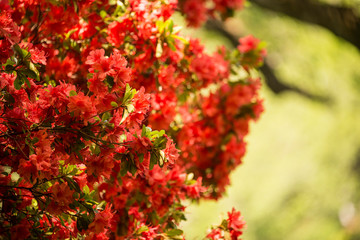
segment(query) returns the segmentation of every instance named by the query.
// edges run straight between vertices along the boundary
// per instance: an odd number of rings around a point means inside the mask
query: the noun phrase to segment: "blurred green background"
[[[360,51],[355,47],[320,27],[303,23],[284,16],[268,12],[253,6],[249,6],[226,23],[234,34],[242,35],[251,34],[267,43],[268,60],[272,65],[276,74],[282,81],[330,99],[329,103],[315,101],[295,93],[289,92],[279,95],[272,93],[266,85],[261,89],[261,94],[265,100],[265,111],[259,121],[252,124],[250,133],[247,139],[248,144],[247,153],[242,164],[231,176],[232,184],[227,191],[227,196],[218,201],[201,201],[199,205],[193,204],[187,208],[187,221],[182,225],[187,239],[202,239],[210,225],[220,225],[221,215],[226,218],[226,212],[234,207],[241,212],[248,225],[243,240],[272,240],[360,239]],[[219,45],[231,46],[228,40],[213,32],[184,29],[183,34],[201,38],[211,53]],[[176,17],[175,22],[184,24],[180,17]]]

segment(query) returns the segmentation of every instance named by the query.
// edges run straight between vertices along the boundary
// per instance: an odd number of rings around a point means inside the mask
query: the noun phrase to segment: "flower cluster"
[[[215,240],[224,239],[230,239],[234,240],[239,239],[239,238],[242,234],[245,227],[245,222],[239,211],[237,211],[233,208],[231,212],[228,212],[228,217],[227,219],[222,221],[221,225],[212,228],[210,232],[207,236],[207,239]]]
[[[0,0],[0,207],[0,238],[22,239],[33,238],[65,239],[72,238],[99,239],[156,239],[181,238],[183,234],[177,225],[185,219],[183,199],[219,198],[229,183],[229,174],[241,161],[246,145],[244,138],[248,133],[249,122],[258,118],[262,111],[262,101],[258,95],[260,83],[253,70],[260,64],[264,53],[257,39],[240,40],[239,48],[232,51],[221,48],[213,54],[208,54],[198,40],[182,37],[170,18],[179,5],[185,10],[191,2],[140,0],[116,1],[73,0],[69,1],[35,0]],[[242,7],[242,1],[214,1],[215,10],[222,12]],[[239,236],[241,228],[237,213],[232,211],[228,228],[234,236]]]
[[[249,130],[249,121],[253,119],[256,120],[263,110],[262,101],[257,95],[257,91],[260,85],[259,79],[253,79],[249,78],[246,82],[222,83],[219,88],[212,92],[207,96],[200,96],[197,103],[201,107],[189,105],[187,111],[194,113],[190,116],[183,114],[183,120],[189,119],[183,126],[179,132],[177,141],[181,151],[181,160],[186,167],[192,171],[195,175],[203,178],[205,184],[211,187],[209,190],[210,197],[217,198],[225,191],[225,187],[229,184],[229,175],[232,170],[241,163],[241,159],[245,153],[246,145],[244,139]]]
[[[202,25],[209,17],[214,17],[217,13],[223,19],[233,16],[235,10],[238,10],[243,8],[245,0],[180,0],[180,6],[185,16],[189,26],[198,27]]]

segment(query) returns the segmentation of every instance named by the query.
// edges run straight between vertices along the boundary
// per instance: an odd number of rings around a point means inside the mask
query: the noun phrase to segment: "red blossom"
[[[45,51],[41,50],[39,50],[39,49],[35,47],[30,49],[31,57],[32,62],[41,64],[46,65],[46,60]]]
[[[203,0],[186,0],[183,7],[183,10],[186,15],[186,17],[190,26],[199,27],[204,21],[205,23],[207,10],[204,3],[206,2]]]
[[[262,101],[258,94],[260,84],[258,79],[245,78],[238,82],[229,82],[235,62],[250,72],[261,63],[265,53],[257,39],[250,37],[240,40],[240,47],[232,53],[223,47],[213,54],[207,54],[198,39],[183,39],[170,18],[177,8],[184,12],[191,26],[199,26],[211,15],[226,18],[228,13],[243,6],[243,0],[160,1],[144,0],[121,1],[116,6],[110,1],[81,0],[77,1],[16,0],[12,1],[0,0],[0,61],[3,67],[0,71],[0,129],[2,137],[0,141],[0,183],[6,187],[0,189],[3,214],[0,220],[0,237],[13,239],[45,237],[51,239],[83,238],[88,239],[155,239],[178,232],[177,238],[183,237],[180,231],[172,231],[179,225],[185,211],[183,201],[187,199],[220,198],[229,182],[229,174],[241,163],[246,147],[245,137],[248,133],[250,121],[257,120],[263,110]],[[222,226],[233,239],[237,239],[245,227],[239,212],[232,210],[227,220],[228,226]],[[224,232],[216,228],[207,237],[213,239],[225,238]]]
[[[165,156],[167,160],[168,160],[170,164],[174,164],[177,159],[178,159],[179,155],[179,151],[180,150],[176,149],[175,145],[172,140],[168,137],[166,135],[167,140],[166,147],[164,151]]]
[[[105,209],[96,214],[95,217],[94,221],[89,225],[89,231],[94,233],[97,234],[102,233],[107,230],[106,229],[111,227],[111,218],[113,217],[113,213],[111,212],[111,208],[108,204]]]
[[[233,9],[231,10],[237,9],[241,9],[244,5],[245,0],[213,0],[213,1],[215,4],[215,9],[221,12],[225,12],[228,9]]]
[[[189,197],[193,199],[197,199],[200,198],[201,194],[206,191],[206,188],[202,186],[202,179],[203,178],[199,177],[194,184],[193,184],[186,186],[187,193]]]
[[[257,39],[251,35],[248,36],[239,39],[240,46],[239,44],[238,49],[241,53],[246,53],[250,51],[255,50],[260,42],[261,41]]]
[[[239,211],[237,211],[233,208],[231,212],[228,212],[228,220],[227,218],[228,223],[228,227],[230,230],[230,234],[231,232],[232,239],[238,239],[237,237],[241,235],[246,223],[245,222]]]
[[[18,27],[13,21],[11,17],[10,11],[7,11],[5,10],[0,13],[0,37],[4,37],[7,40],[12,44],[19,43],[20,41],[21,34]]]
[[[207,236],[207,238],[214,240],[219,240],[224,239],[224,235],[222,230],[218,228],[213,228],[215,229],[212,229],[210,233]]]
[[[87,120],[96,114],[96,110],[92,103],[89,96],[85,96],[83,92],[79,92],[78,94],[73,96],[69,97],[69,105],[68,103],[69,112],[73,112],[74,116],[80,118],[84,120]]]

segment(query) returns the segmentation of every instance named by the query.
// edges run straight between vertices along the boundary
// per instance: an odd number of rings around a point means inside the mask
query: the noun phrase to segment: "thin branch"
[[[53,127],[55,128],[38,126],[36,127],[27,131],[32,132],[34,132],[42,130],[58,132],[65,132],[72,133],[79,136],[84,138],[88,138],[95,141],[94,143],[98,143],[114,145],[125,146],[127,142],[119,143],[107,141],[90,135],[89,135],[81,130],[83,129],[78,129],[67,127]],[[8,137],[12,139],[18,144],[14,138],[11,136],[22,135],[27,134],[23,132],[8,132],[10,133],[5,132],[4,134],[0,135],[0,138]],[[20,148],[19,144],[18,147]]]
[[[349,7],[338,6],[324,3],[312,0],[248,0],[253,3],[254,3],[260,7],[266,9],[284,14],[301,21],[317,25],[327,29],[336,35],[352,44],[360,50],[360,17],[356,14],[355,10]]]

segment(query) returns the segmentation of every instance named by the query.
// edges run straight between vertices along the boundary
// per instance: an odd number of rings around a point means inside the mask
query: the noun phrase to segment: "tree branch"
[[[297,87],[289,85],[279,80],[272,68],[265,59],[263,65],[260,70],[263,74],[265,78],[265,83],[273,93],[278,94],[285,92],[294,92],[312,100],[323,102],[330,100],[328,98],[321,96],[315,95]],[[239,41],[239,37],[226,30],[222,23],[222,22],[214,19],[210,19],[206,22],[205,27],[209,30],[216,31],[229,40],[234,48],[238,47]]]
[[[360,18],[352,8],[332,5],[311,0],[248,0],[263,8],[273,11],[282,13],[299,20],[305,22],[318,25],[329,30],[337,36],[347,41],[352,44],[360,50]]]

